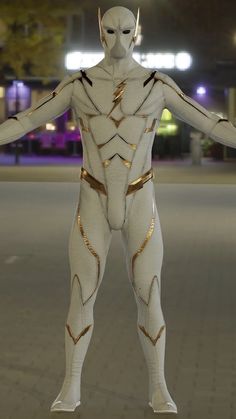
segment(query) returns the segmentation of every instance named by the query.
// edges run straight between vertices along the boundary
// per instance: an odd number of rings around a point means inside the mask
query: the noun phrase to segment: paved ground
[[[85,362],[82,377],[82,404],[75,413],[49,413],[49,407],[57,394],[63,378],[64,360],[64,325],[69,303],[69,269],[67,249],[69,231],[77,202],[79,185],[72,182],[32,182],[29,177],[27,182],[0,182],[1,205],[0,218],[0,293],[1,297],[0,312],[1,341],[0,352],[0,419],[40,419],[53,418],[68,419],[76,416],[85,419],[137,419],[158,417],[147,404],[148,386],[146,367],[136,331],[136,305],[127,276],[119,232],[114,231],[102,285],[95,304],[95,328]],[[164,241],[164,258],[162,274],[162,304],[167,327],[166,375],[170,391],[179,409],[178,419],[236,419],[236,283],[235,279],[236,257],[236,184],[194,184],[156,184],[156,199],[161,221]]]
[[[0,181],[18,181],[57,182],[78,182],[79,178],[80,170],[82,163],[82,159],[78,157],[62,158],[64,157],[41,157],[39,158],[21,157],[21,163],[18,167],[14,165],[13,156],[0,155]],[[155,182],[162,183],[186,183],[197,184],[201,183],[220,184],[236,184],[236,161],[219,161],[208,158],[203,158],[201,166],[192,165],[191,159],[187,154],[183,159],[163,160],[153,160],[152,164],[156,177]]]

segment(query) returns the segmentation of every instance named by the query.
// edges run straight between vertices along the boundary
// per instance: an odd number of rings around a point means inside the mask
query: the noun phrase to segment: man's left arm
[[[162,82],[164,103],[166,108],[170,110],[177,118],[189,124],[198,130],[206,134],[214,140],[224,145],[231,147],[236,148],[236,128],[226,119],[221,118],[217,115],[207,110],[197,102],[183,93],[183,92],[175,82],[168,76],[160,72],[160,77],[156,77]]]

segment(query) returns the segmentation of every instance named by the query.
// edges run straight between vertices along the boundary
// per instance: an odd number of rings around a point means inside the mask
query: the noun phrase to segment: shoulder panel
[[[154,77],[157,81],[159,80],[166,84],[170,87],[174,89],[180,96],[184,95],[183,91],[180,88],[171,77],[166,74],[162,73],[163,72],[156,71]]]
[[[68,75],[64,77],[61,81],[56,87],[53,91],[56,95],[57,94],[67,85],[74,82],[76,79],[81,77],[83,72],[79,71],[72,74],[73,75]]]

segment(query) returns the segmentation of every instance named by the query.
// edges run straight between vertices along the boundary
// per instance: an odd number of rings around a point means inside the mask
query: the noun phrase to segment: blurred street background
[[[100,42],[97,18],[97,7],[101,8],[102,14],[110,7],[118,4],[113,0],[66,0],[57,0],[52,3],[46,0],[36,3],[32,0],[12,1],[1,0],[0,5],[0,123],[17,113],[26,109],[53,90],[65,75],[93,66],[103,58],[103,50]],[[186,0],[177,1],[161,0],[132,0],[126,1],[120,0],[119,5],[130,8],[135,15],[140,6],[140,16],[138,36],[134,52],[134,58],[145,67],[161,71],[171,76],[185,93],[222,118],[227,118],[234,124],[236,120],[236,33],[235,21],[236,3],[232,0],[228,0],[222,14],[222,2],[215,0],[190,2]],[[49,165],[57,164],[57,157],[69,157],[65,162],[70,163],[70,157],[81,157],[83,153],[79,129],[75,124],[73,114],[70,109],[55,120],[49,121],[16,141],[0,146],[0,165],[4,164],[6,157],[15,165],[24,164],[24,157],[51,157]],[[194,153],[193,161],[197,163],[197,143],[203,156],[227,162],[236,160],[236,150],[216,142],[174,117],[168,110],[164,109],[152,150],[153,160],[182,159]]]
[[[49,409],[60,388],[64,373],[64,327],[69,304],[69,271],[68,246],[69,232],[78,200],[83,152],[80,134],[70,110],[55,120],[50,121],[16,141],[0,146],[0,323],[1,327],[0,362],[0,419],[35,419],[80,417],[86,419],[138,419],[156,417],[148,404],[148,376],[136,329],[136,305],[128,279],[119,231],[114,231],[103,280],[95,305],[95,328],[83,368],[81,406],[73,413],[50,414]],[[235,280],[236,254],[236,150],[216,142],[176,118],[165,108],[152,150],[152,164],[155,174],[154,184],[164,243],[164,256],[162,272],[162,306],[167,326],[166,376],[169,389],[178,407],[178,419],[236,419],[236,284]],[[140,22],[138,43],[135,49],[135,57],[143,66],[157,69],[171,76],[187,94],[208,109],[236,125],[236,3],[232,0],[223,3],[218,0],[190,2],[186,0],[132,0],[128,1],[100,0],[42,0],[38,3],[32,0],[0,0],[0,123],[50,93],[65,75],[96,64],[102,56],[97,19],[97,6],[103,14],[110,7],[120,5],[130,8],[135,14],[140,6]]]

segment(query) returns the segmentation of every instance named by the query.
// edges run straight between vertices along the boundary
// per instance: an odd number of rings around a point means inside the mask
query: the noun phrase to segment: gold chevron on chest
[[[102,163],[105,168],[109,166],[112,160],[116,155],[120,158],[122,162],[126,167],[130,168],[132,164],[132,162],[122,157],[119,153],[115,153],[112,157],[103,161]]]
[[[98,149],[100,149],[106,145],[115,138],[118,137],[123,141],[131,148],[134,150],[136,150],[137,146],[137,144],[129,143],[122,137],[118,134],[116,134],[107,141],[103,143],[97,145]]]
[[[114,117],[110,116],[109,115],[109,119],[111,119],[114,123],[117,129],[121,123],[125,118],[125,116],[123,116],[120,120],[116,120]]]
[[[112,94],[115,96],[112,102],[114,103],[114,104],[111,110],[107,116],[109,117],[115,108],[118,106],[122,99],[122,97],[124,93],[126,84],[125,82],[126,78],[125,80],[118,84],[118,85],[114,93]]]

